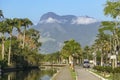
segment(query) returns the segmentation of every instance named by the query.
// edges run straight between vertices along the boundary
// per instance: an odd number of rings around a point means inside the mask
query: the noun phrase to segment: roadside
[[[91,70],[87,70],[88,72],[99,78],[101,79],[99,80],[109,80],[107,79],[106,79],[96,73]]]
[[[106,80],[104,79],[105,78],[101,79],[101,77],[95,76],[97,75],[92,73],[86,69],[79,66],[77,66],[76,65],[75,70],[77,74],[77,79],[76,80]]]

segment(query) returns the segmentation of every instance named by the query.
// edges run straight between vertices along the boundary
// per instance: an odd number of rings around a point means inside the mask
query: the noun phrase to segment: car
[[[88,59],[84,59],[83,62],[83,68],[90,68],[90,64]]]

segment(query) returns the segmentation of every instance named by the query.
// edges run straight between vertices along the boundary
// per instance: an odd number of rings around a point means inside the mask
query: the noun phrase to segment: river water
[[[1,80],[50,80],[55,73],[57,72],[57,69],[53,68],[48,68],[50,69],[41,70],[35,69],[37,70],[28,70],[30,71],[26,70],[28,71],[24,71],[10,72],[1,74],[0,79]]]

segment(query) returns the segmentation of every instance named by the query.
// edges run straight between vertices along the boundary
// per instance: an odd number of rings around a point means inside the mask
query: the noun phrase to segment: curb
[[[89,72],[102,80],[109,80],[107,79],[106,79],[99,75],[91,71],[87,70]]]
[[[76,80],[78,80],[77,73],[76,75]]]

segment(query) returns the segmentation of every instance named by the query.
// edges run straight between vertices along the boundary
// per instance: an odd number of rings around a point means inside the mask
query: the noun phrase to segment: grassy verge
[[[73,71],[70,67],[70,70],[73,80],[76,80],[76,73],[74,69]]]
[[[113,76],[113,73],[108,73],[106,74],[106,73],[102,73],[95,70],[89,70],[98,75],[101,76],[107,80],[120,80],[118,77],[119,77],[118,74],[116,74]],[[105,75],[104,74],[105,74]],[[118,78],[118,79],[117,78]]]

